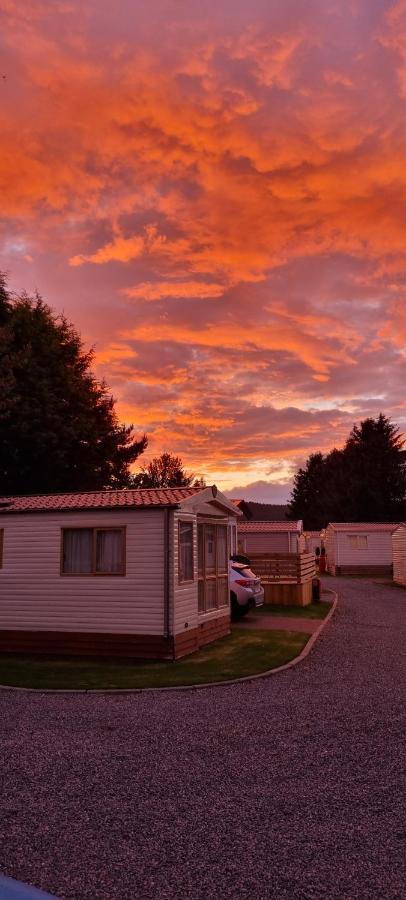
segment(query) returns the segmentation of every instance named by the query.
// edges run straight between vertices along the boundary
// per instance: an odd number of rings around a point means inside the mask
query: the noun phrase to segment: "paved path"
[[[329,586],[339,585],[342,604],[310,656],[299,666],[266,680],[196,692],[117,696],[31,695],[7,692],[0,695],[0,867],[6,873],[73,900],[151,900],[237,898],[243,900],[314,900],[365,900],[406,898],[406,592],[357,580],[329,579]]]

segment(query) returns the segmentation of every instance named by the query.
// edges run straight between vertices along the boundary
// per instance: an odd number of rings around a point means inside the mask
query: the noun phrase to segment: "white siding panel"
[[[344,532],[338,532],[336,536],[338,545],[336,563],[337,566],[392,566],[392,536],[390,532],[363,532],[360,528],[359,532],[350,532],[351,536],[358,535],[367,536],[367,547],[364,549],[352,549],[348,533]]]
[[[154,634],[162,634],[164,618],[164,543],[163,510],[96,511],[90,512],[0,515],[0,528],[4,528],[3,567],[0,571],[0,629],[41,630]],[[62,527],[126,527],[126,576],[60,576],[61,531]]]
[[[289,544],[288,533],[284,532],[265,533],[253,532],[243,535],[246,553],[249,555],[250,552],[266,553],[279,552],[285,553],[289,552]],[[291,535],[291,542],[292,552],[296,552],[297,540],[295,535]]]
[[[392,562],[392,536],[390,532],[377,531],[369,532],[364,531],[338,532],[328,525],[324,541],[326,550],[327,562],[327,569],[331,574],[335,574],[335,568],[349,566],[353,567],[391,566]],[[351,546],[349,535],[367,536],[367,547],[358,549]]]

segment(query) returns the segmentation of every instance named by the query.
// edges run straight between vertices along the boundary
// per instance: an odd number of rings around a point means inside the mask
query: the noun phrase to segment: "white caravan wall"
[[[164,611],[164,514],[162,510],[140,510],[96,511],[61,513],[0,514],[0,528],[4,528],[3,566],[0,570],[0,629],[47,630],[78,632],[103,632],[149,634],[163,634]],[[107,527],[126,526],[126,576],[60,576],[61,532],[62,527]]]

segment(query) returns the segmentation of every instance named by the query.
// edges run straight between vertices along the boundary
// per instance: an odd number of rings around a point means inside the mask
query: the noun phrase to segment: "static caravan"
[[[394,531],[392,535],[393,561],[393,581],[397,584],[406,585],[406,523],[401,523]]]
[[[333,575],[372,575],[384,577],[392,577],[392,534],[396,528],[396,524],[384,523],[330,523],[325,531],[324,538],[327,562],[327,571]]]
[[[238,544],[239,552],[245,553],[249,556],[250,552],[255,553],[298,553],[304,551],[303,526],[302,521],[246,521],[238,520]]]
[[[130,490],[4,498],[0,499],[0,652],[47,653],[66,655],[177,659],[228,633],[230,629],[229,555],[236,542],[236,518],[241,515],[234,505],[215,486],[206,488],[185,488],[161,490]]]

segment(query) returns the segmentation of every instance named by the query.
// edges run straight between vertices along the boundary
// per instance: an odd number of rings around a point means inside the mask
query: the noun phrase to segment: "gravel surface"
[[[340,592],[341,604],[310,656],[300,666],[265,680],[195,692],[127,695],[48,695],[0,692],[1,752],[0,869],[6,874],[34,884],[66,900],[116,900],[254,898],[285,900],[318,898],[406,898],[406,739],[406,592],[361,580],[328,579]]]

